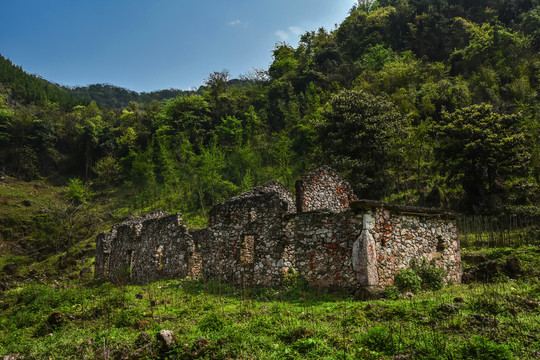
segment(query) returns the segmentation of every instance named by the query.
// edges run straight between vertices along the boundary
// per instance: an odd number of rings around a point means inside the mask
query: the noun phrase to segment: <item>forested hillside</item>
[[[210,206],[266,180],[278,179],[291,189],[298,175],[317,165],[329,164],[345,175],[361,198],[380,199],[400,203],[448,208],[469,213],[537,213],[540,193],[540,1],[382,0],[378,2],[361,1],[335,30],[320,29],[303,34],[296,48],[286,43],[275,44],[271,67],[244,80],[231,81],[227,72],[212,72],[197,93],[170,90],[142,95],[105,84],[68,89],[27,74],[4,58],[0,59],[0,170],[26,180],[45,177],[64,183],[70,178],[78,178],[94,192],[108,193],[117,188],[128,195],[131,210],[147,207],[183,212],[203,221]]]

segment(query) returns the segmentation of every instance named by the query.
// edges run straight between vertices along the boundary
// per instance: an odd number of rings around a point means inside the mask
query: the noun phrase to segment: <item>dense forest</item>
[[[120,190],[127,193],[131,208],[151,207],[183,212],[193,219],[204,221],[209,207],[268,179],[278,179],[292,190],[296,177],[317,165],[328,164],[340,171],[351,183],[359,197],[413,205],[442,207],[475,214],[540,213],[540,0],[492,0],[382,0],[377,2],[359,1],[341,24],[331,31],[322,28],[302,34],[296,47],[283,43],[276,43],[270,68],[257,71],[242,79],[231,79],[226,71],[210,73],[205,83],[196,91],[166,90],[142,94],[108,85],[67,88],[29,74],[0,56],[0,171],[24,179],[47,178],[56,184],[76,184],[98,195]]]

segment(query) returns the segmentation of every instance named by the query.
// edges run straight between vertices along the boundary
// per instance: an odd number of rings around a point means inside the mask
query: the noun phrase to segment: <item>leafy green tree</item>
[[[178,131],[185,133],[190,143],[197,147],[203,143],[212,128],[211,119],[211,110],[210,105],[202,95],[194,95],[192,96],[183,96],[169,100],[163,108],[162,113],[154,125],[157,129],[161,126],[167,125]]]
[[[201,147],[201,153],[197,158],[197,165],[196,173],[198,177],[199,186],[209,190],[211,205],[214,205],[218,202],[224,200],[237,190],[237,187],[229,181],[224,179],[221,171],[226,167],[225,156],[215,142],[213,142],[207,147]]]
[[[215,135],[218,143],[225,149],[230,149],[235,146],[241,145],[243,136],[242,122],[234,116],[228,116],[223,119],[221,124],[215,129]]]
[[[358,196],[365,198],[380,199],[392,189],[389,174],[391,164],[392,148],[396,143],[395,138],[404,132],[404,122],[402,117],[387,99],[380,97],[376,97],[361,91],[344,90],[333,97],[323,113],[327,121],[319,125],[319,139],[322,150],[322,162],[330,164],[346,175],[351,181]]]
[[[289,188],[293,186],[293,175],[294,173],[292,161],[294,154],[291,148],[292,146],[292,142],[289,135],[286,131],[283,131],[275,135],[275,139],[269,150],[273,162],[275,174],[284,185]]]
[[[118,161],[112,156],[108,156],[100,159],[96,163],[92,168],[93,171],[97,176],[94,182],[98,187],[104,187],[106,188],[118,184],[122,176],[122,168]]]
[[[436,140],[435,153],[439,166],[447,177],[448,187],[461,187],[465,193],[464,204],[465,209],[476,212],[493,212],[501,209],[508,197],[513,182],[528,176],[530,155],[529,148],[529,136],[523,132],[519,115],[507,115],[494,112],[492,106],[488,104],[481,104],[467,107],[451,113],[444,113],[441,122],[434,127]]]

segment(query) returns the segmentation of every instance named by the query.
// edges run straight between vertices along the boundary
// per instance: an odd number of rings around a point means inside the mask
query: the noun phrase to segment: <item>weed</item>
[[[421,283],[421,279],[414,270],[410,269],[400,270],[396,275],[394,279],[394,283],[397,288],[401,291],[410,291],[416,293],[420,291],[422,282]]]
[[[392,334],[388,328],[380,326],[376,326],[371,328],[370,328],[368,332],[363,336],[361,340],[362,344],[372,350],[379,352],[388,353],[392,353],[394,346],[394,339]]]
[[[277,334],[277,337],[284,342],[288,344],[291,344],[301,339],[312,337],[314,333],[310,330],[302,326],[292,326],[294,327],[289,327],[279,331]]]
[[[113,324],[117,327],[133,327],[136,323],[144,318],[144,314],[142,310],[136,307],[129,307],[131,308],[122,309],[114,315],[112,320]]]
[[[309,285],[308,281],[297,272],[294,268],[290,268],[289,271],[283,274],[283,286],[285,289],[301,291],[305,291],[309,289]]]
[[[502,314],[507,312],[507,308],[501,304],[502,300],[500,296],[492,293],[486,293],[488,294],[481,295],[473,299],[469,303],[469,308],[474,311],[479,312],[487,313],[493,315],[497,315]]]

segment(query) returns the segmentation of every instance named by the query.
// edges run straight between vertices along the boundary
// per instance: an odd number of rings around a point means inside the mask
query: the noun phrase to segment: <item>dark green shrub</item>
[[[312,338],[308,338],[304,339],[301,339],[297,341],[292,344],[292,348],[301,354],[306,354],[310,352],[315,349],[320,341],[320,340]]]
[[[414,261],[411,264],[411,268],[420,278],[422,283],[422,287],[428,289],[437,290],[441,289],[444,285],[444,270],[437,268],[434,264],[427,261],[424,258],[421,263]]]
[[[387,328],[380,326],[375,326],[370,329],[366,334],[362,336],[361,340],[362,344],[372,350],[380,352],[391,353],[393,349],[393,337],[391,333]]]
[[[291,326],[281,330],[276,334],[279,339],[288,344],[291,344],[301,339],[310,338],[313,336],[313,332],[307,328],[302,326]]]
[[[80,203],[85,203],[87,195],[87,191],[86,187],[80,179],[76,178],[71,178],[68,182],[67,191],[66,195],[68,199]]]
[[[405,270],[400,270],[396,275],[394,279],[394,285],[401,291],[410,291],[416,293],[420,291],[422,282],[420,278],[413,269],[407,269]]]
[[[119,312],[114,315],[113,321],[116,327],[130,327],[132,326],[144,318],[144,314],[142,310],[138,308],[134,307],[120,310]]]
[[[471,341],[465,344],[462,348],[462,353],[463,359],[488,360],[505,360],[514,358],[512,353],[509,348],[505,345],[500,345],[496,344],[481,336],[474,336]]]

